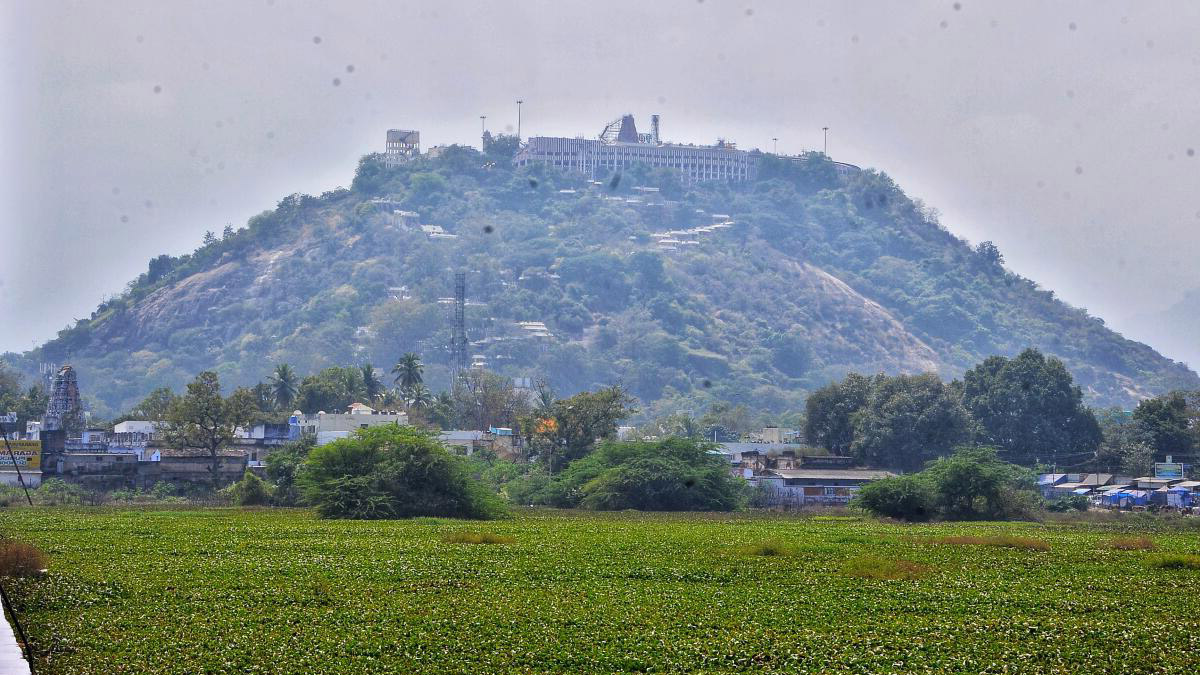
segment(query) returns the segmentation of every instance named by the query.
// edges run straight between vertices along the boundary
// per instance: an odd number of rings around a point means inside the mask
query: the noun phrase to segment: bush
[[[1026,469],[999,460],[992,448],[964,447],[948,458],[936,460],[920,473],[883,479],[864,486],[854,500],[858,506],[878,515],[909,520],[924,520],[935,517],[950,519],[1013,519],[1030,517],[1040,502],[1040,497],[1034,490],[1033,474]]]
[[[44,553],[35,546],[14,540],[4,539],[0,541],[0,577],[25,577],[36,576],[47,567],[47,559]]]
[[[463,532],[456,532],[443,535],[442,540],[447,543],[478,544],[509,544],[514,543],[515,539],[511,537],[487,533]]]
[[[731,511],[744,504],[748,491],[745,482],[730,475],[726,461],[720,457],[708,454],[711,444],[683,438],[671,438],[655,442],[606,442],[590,455],[571,463],[565,471],[551,481],[535,498],[540,503],[569,507],[579,506],[595,510],[702,511]]]
[[[271,495],[270,487],[260,478],[249,469],[245,470],[242,479],[221,491],[229,497],[235,505],[244,506],[252,506],[263,505],[267,503]]]
[[[863,486],[853,500],[854,504],[876,515],[912,521],[926,520],[935,515],[936,492],[931,482],[919,474],[910,474],[879,480]]]
[[[499,517],[506,513],[500,499],[471,477],[463,460],[453,455],[427,433],[411,427],[385,425],[357,431],[354,436],[314,448],[298,471],[297,482],[304,500],[315,506],[322,517],[371,519],[370,518],[433,516],[482,519]]]
[[[1083,512],[1088,510],[1089,506],[1089,502],[1087,497],[1083,495],[1070,495],[1058,499],[1053,502],[1049,503],[1046,507],[1048,511],[1059,513],[1063,513],[1071,511],[1078,511]]]
[[[848,576],[868,579],[883,580],[912,580],[927,576],[932,571],[929,566],[909,560],[876,556],[861,556],[848,561],[843,565],[842,572]]]

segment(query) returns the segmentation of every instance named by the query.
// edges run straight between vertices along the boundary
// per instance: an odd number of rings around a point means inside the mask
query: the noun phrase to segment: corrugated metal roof
[[[800,469],[796,470],[776,469],[769,472],[782,478],[789,479],[830,480],[876,480],[894,476],[895,474],[883,470],[849,469],[808,470]]]

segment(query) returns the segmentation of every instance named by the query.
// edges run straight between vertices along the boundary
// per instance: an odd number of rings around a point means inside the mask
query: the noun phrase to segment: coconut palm
[[[369,401],[375,401],[383,392],[384,386],[380,379],[379,374],[369,362],[360,367],[363,383],[363,390]]]
[[[270,378],[270,385],[275,402],[281,409],[290,410],[298,395],[298,377],[289,364],[278,364]]]
[[[435,400],[431,391],[421,383],[419,382],[408,389],[408,400],[411,407],[418,409],[422,409],[432,405]]]
[[[423,367],[418,356],[414,353],[409,352],[403,355],[399,361],[393,367],[391,371],[395,376],[395,383],[404,391],[410,391],[414,386],[423,383],[422,373]]]

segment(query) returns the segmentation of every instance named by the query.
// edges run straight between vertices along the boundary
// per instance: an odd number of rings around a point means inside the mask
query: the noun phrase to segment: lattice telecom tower
[[[465,308],[466,276],[465,272],[457,272],[455,276],[455,306],[454,329],[452,341],[452,366],[456,378],[466,372],[468,357],[467,353],[468,347],[465,328]]]

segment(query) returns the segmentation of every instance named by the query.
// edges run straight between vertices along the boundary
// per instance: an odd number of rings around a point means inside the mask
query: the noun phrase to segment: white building
[[[354,431],[387,424],[408,425],[408,417],[406,413],[397,411],[377,411],[361,403],[354,403],[348,413],[327,413],[323,411],[308,415],[297,412],[296,417],[302,433],[314,435],[319,446],[341,438],[348,438]]]

